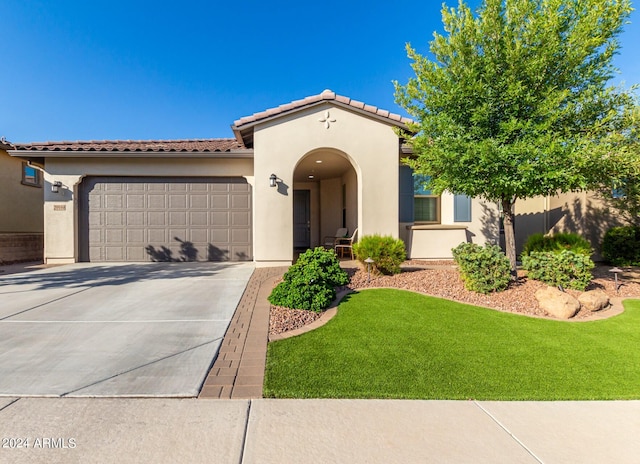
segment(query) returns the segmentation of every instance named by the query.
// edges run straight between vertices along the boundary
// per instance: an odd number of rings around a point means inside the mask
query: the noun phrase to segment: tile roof
[[[372,114],[378,117],[389,119],[396,124],[409,124],[412,120],[387,111],[344,96],[338,95],[334,92],[330,90],[324,90],[321,94],[307,97],[303,99],[284,104],[234,121],[233,130],[242,130],[243,126],[250,125],[275,116],[325,101],[334,101],[357,109],[364,112]]]
[[[126,140],[110,141],[106,140],[100,141],[69,141],[34,143],[22,144],[18,143],[14,144],[15,150],[20,151],[86,152],[88,151],[101,152],[201,152],[222,153],[236,151],[248,151],[244,145],[234,138],[226,138],[224,139],[202,139],[180,140],[156,140],[138,141]]]

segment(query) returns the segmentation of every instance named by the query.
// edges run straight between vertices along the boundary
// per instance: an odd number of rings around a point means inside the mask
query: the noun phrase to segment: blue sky
[[[394,102],[392,79],[405,83],[412,73],[404,49],[406,41],[425,54],[434,30],[441,31],[440,1],[418,1],[403,9],[388,0],[327,0],[315,2],[260,1],[224,2],[197,0],[184,2],[126,0],[3,0],[0,7],[2,21],[0,89],[2,96],[0,115],[0,135],[15,143],[55,140],[171,139],[233,137],[230,126],[237,118],[330,89],[340,94],[404,115]],[[636,11],[621,38],[623,47],[615,62],[621,73],[618,79],[629,84],[640,82],[640,14]],[[447,5],[456,5],[458,0],[446,0]],[[468,2],[478,6],[479,0]]]

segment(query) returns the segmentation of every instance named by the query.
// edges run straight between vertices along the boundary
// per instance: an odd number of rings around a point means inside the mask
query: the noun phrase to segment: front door
[[[294,206],[293,204],[294,240],[294,249],[306,249],[310,247],[310,190],[294,190],[293,199]]]

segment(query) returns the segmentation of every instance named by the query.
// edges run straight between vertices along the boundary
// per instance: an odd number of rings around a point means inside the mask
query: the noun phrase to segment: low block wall
[[[19,262],[36,261],[41,261],[43,258],[44,238],[44,234],[28,233],[0,233],[0,264],[6,264]]]
[[[453,259],[451,249],[464,242],[468,242],[467,233],[467,228],[464,226],[446,225],[421,225],[407,227],[407,235],[404,239],[407,250],[407,257],[411,259]]]

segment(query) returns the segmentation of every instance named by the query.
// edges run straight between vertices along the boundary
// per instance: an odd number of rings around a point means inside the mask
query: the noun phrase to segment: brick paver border
[[[276,280],[285,273],[288,267],[255,268],[232,318],[216,358],[206,378],[198,398],[216,399],[248,399],[261,398],[264,378],[269,325],[269,312],[270,306],[267,298],[271,291]]]

